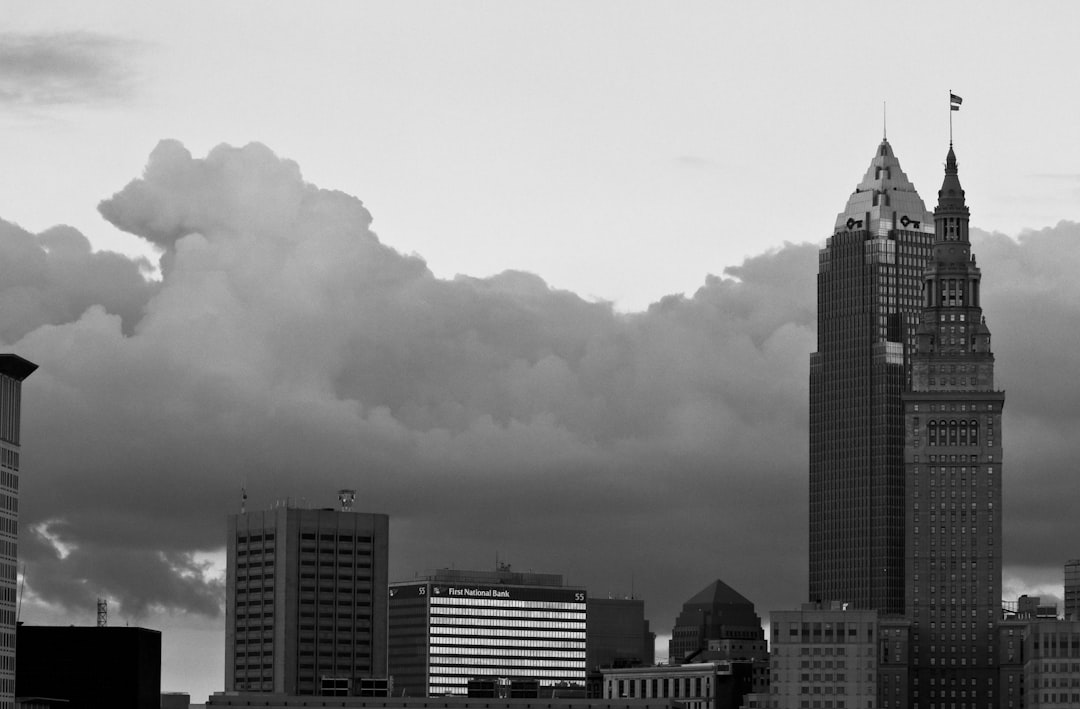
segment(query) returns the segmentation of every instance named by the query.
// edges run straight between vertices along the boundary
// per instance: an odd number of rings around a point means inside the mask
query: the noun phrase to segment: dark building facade
[[[1080,621],[1080,559],[1071,559],[1066,562],[1064,566],[1064,620]]]
[[[66,700],[70,709],[97,709],[104,707],[119,709],[158,709],[161,702],[160,684],[161,666],[161,633],[155,630],[125,627],[35,626],[19,625],[18,630],[18,658],[16,690],[19,697],[37,697]]]
[[[390,585],[389,669],[394,685],[394,696],[431,697],[450,695],[467,696],[470,679],[538,680],[542,697],[575,692],[585,695],[587,598],[585,588],[564,585],[562,575],[514,572],[505,567],[495,571],[439,570],[421,579]]]
[[[921,307],[922,276],[933,245],[934,220],[897,161],[887,140],[882,141],[864,177],[837,218],[833,234],[819,254],[817,351],[810,358],[810,530],[809,597],[812,602],[837,602],[890,614],[904,613],[904,434],[901,396],[908,386],[907,361]]]
[[[767,660],[767,645],[760,617],[755,611],[754,604],[718,578],[687,601],[676,619],[669,644],[669,662],[673,665],[692,661],[715,660]]]
[[[332,509],[306,509],[284,506],[275,509],[232,515],[228,518],[227,547],[227,596],[225,682],[227,691],[273,692],[291,695],[313,695],[329,691],[359,696],[366,681],[387,676],[388,516]]]
[[[644,601],[640,599],[597,598],[593,597],[587,601],[588,626],[587,631],[587,666],[591,671],[603,667],[631,667],[654,664],[654,652],[655,634],[650,631],[649,623],[644,616]]]
[[[969,212],[959,180],[955,153],[950,145],[937,208],[934,214],[935,232],[932,258],[926,270],[920,321],[911,360],[911,390],[904,395],[905,461],[907,485],[906,540],[907,615],[911,622],[911,706],[920,709],[995,707],[1000,698],[998,625],[1001,613],[1002,473],[1002,412],[1005,396],[994,386],[994,357],[981,304],[981,274],[971,250],[968,228]]]
[[[21,404],[21,384],[38,366],[14,354],[0,354],[0,709],[13,709],[15,693],[16,622],[18,546]]]

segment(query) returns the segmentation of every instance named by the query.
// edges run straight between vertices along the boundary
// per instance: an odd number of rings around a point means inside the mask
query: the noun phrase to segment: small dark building
[[[655,634],[650,631],[649,622],[644,616],[644,601],[640,599],[620,599],[590,597],[587,602],[588,625],[587,630],[587,666],[591,671],[603,667],[634,667],[654,664],[654,650]]]
[[[161,632],[149,629],[122,627],[31,626],[19,625],[17,631],[16,697],[43,697],[68,700],[70,709],[92,709],[105,706],[115,709],[158,709],[161,701]]]

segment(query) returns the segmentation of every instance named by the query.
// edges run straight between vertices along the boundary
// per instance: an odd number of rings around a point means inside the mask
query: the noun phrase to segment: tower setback
[[[903,396],[907,493],[906,611],[911,623],[911,706],[938,709],[952,706],[993,707],[1001,695],[998,686],[997,625],[1001,615],[1002,469],[1001,416],[1005,393],[994,388],[994,357],[980,299],[981,274],[971,250],[968,230],[969,212],[959,180],[955,153],[950,145],[934,220],[935,230],[932,260],[926,270],[922,311],[911,361],[911,391]]]

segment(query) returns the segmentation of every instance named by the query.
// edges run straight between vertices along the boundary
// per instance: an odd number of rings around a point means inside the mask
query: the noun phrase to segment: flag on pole
[[[960,108],[960,104],[962,104],[962,99],[960,96],[950,93],[950,107],[952,111],[958,111]]]

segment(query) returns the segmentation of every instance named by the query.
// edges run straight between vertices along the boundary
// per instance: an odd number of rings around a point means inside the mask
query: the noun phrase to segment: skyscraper
[[[914,343],[914,329],[921,307],[922,276],[933,244],[934,220],[897,161],[887,140],[882,140],[861,182],[836,220],[834,232],[820,252],[817,289],[818,311],[818,347],[810,361],[810,546],[809,599],[818,603],[843,602],[857,608],[895,614],[904,613],[904,437],[901,396],[908,386],[907,354]]]
[[[227,691],[256,691],[306,695],[328,693],[360,694],[361,681],[387,677],[388,516],[331,509],[304,509],[286,506],[268,510],[231,515],[228,519],[227,546],[227,600],[225,674]]]
[[[1002,466],[1001,415],[1005,393],[994,389],[994,357],[980,299],[981,274],[971,250],[968,231],[969,213],[958,176],[956,157],[950,144],[938,205],[934,214],[935,231],[932,260],[926,270],[922,313],[911,358],[911,391],[904,395],[905,449],[907,488],[906,601],[911,627],[911,706],[925,708],[996,706],[998,692],[997,623],[1001,616]]]
[[[18,510],[20,457],[21,384],[38,366],[14,354],[0,354],[0,709],[14,708],[15,684],[17,575]]]

